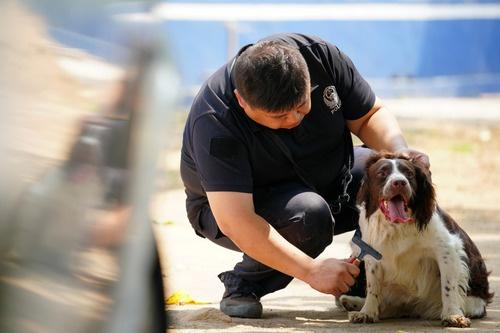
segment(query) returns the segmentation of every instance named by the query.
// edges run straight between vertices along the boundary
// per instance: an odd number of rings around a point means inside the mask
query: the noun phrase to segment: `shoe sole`
[[[247,318],[256,319],[261,318],[263,310],[262,305],[258,306],[257,305],[250,307],[247,305],[237,305],[225,306],[221,303],[220,309],[223,313],[231,317]]]

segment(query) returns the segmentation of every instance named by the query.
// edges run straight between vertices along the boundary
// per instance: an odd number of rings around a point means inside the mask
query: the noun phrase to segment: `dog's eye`
[[[380,170],[377,172],[377,176],[380,178],[386,178],[387,176],[387,171],[385,170]]]
[[[380,179],[384,179],[388,177],[388,176],[392,171],[392,167],[389,163],[385,163],[381,165],[376,169],[376,174],[375,172],[376,177]]]
[[[407,179],[411,179],[415,177],[415,175],[413,171],[409,169],[406,169],[402,171],[402,172]]]

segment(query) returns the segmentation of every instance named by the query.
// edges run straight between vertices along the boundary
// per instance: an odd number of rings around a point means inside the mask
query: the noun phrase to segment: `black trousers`
[[[347,205],[343,205],[339,213],[333,214],[327,200],[301,183],[289,183],[257,191],[253,195],[255,211],[276,229],[285,239],[310,256],[317,257],[332,241],[334,235],[357,229],[359,216],[358,212],[354,209],[356,197],[364,172],[366,161],[372,152],[369,148],[354,147],[354,165],[351,171],[353,178],[347,190],[350,196],[350,200]],[[244,253],[242,261],[236,264],[233,270],[221,273],[219,277],[226,287],[225,296],[235,293],[253,293],[259,297],[284,288],[290,283],[293,278],[258,262]],[[216,244],[232,250],[240,251],[238,247],[218,229],[215,219],[208,205],[202,209],[199,218],[200,229],[196,231]]]

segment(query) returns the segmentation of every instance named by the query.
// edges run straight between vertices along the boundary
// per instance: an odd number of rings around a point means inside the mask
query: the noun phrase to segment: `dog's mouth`
[[[408,223],[414,220],[409,216],[407,200],[401,195],[399,194],[389,199],[382,199],[380,203],[380,208],[382,212],[385,216],[388,221],[392,223]]]

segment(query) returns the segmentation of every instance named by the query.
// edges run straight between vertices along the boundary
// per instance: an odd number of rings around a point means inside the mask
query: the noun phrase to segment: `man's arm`
[[[354,279],[359,274],[359,270],[356,266],[338,259],[314,259],[308,256],[286,240],[266,221],[254,212],[252,194],[235,192],[207,192],[209,203],[218,225],[222,232],[228,237],[245,253],[254,259],[281,272],[299,279],[307,283],[313,288],[321,292],[338,296],[343,293],[347,292],[354,283]]]
[[[369,112],[359,119],[347,121],[348,129],[354,134],[364,143],[370,148],[378,151],[383,150],[394,152],[400,152],[416,158],[426,166],[430,165],[428,156],[421,152],[409,148],[403,135],[400,127],[396,119],[382,103],[380,99],[377,97],[373,106]]]

